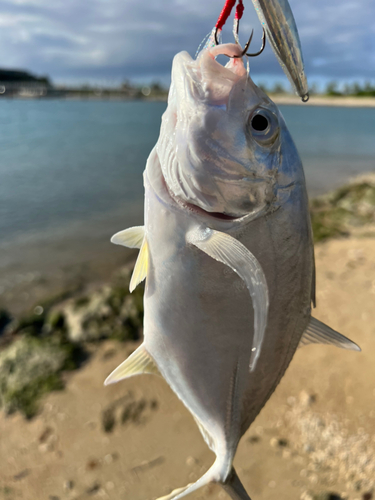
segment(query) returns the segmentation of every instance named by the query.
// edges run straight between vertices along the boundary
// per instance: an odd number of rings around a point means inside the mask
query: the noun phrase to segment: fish
[[[308,85],[304,69],[304,65],[301,44],[295,20],[290,6],[288,0],[252,0],[260,21],[265,31],[272,48],[281,66],[295,90],[305,103],[309,98]]]
[[[145,278],[144,307],[144,342],[105,381],[106,385],[140,374],[157,374],[162,376],[193,416],[206,443],[216,456],[214,463],[196,482],[173,491],[159,500],[177,500],[210,483],[218,483],[233,500],[249,500],[248,495],[232,464],[239,441],[277,386],[298,347],[310,343],[326,343],[347,349],[360,350],[356,344],[311,316],[311,307],[315,300],[315,272],[313,243],[303,167],[297,151],[280,111],[267,95],[254,84],[244,64],[241,47],[236,43],[204,48],[194,60],[187,52],[178,53],[173,60],[171,86],[158,140],[147,161],[144,173],[145,200],[144,225],[125,229],[112,236],[112,243],[140,249],[130,283],[131,292]],[[216,59],[220,55],[230,56],[229,62],[224,66]]]

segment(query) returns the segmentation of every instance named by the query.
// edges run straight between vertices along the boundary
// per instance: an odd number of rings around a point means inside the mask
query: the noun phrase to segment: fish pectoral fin
[[[145,348],[144,344],[142,344],[122,363],[108,376],[104,383],[106,386],[110,384],[115,383],[135,375],[144,374],[156,374],[161,375],[154,361]]]
[[[340,348],[357,351],[361,351],[360,347],[349,339],[326,325],[315,318],[311,317],[309,325],[303,334],[298,347],[302,347],[309,344],[323,344],[332,345]]]
[[[146,237],[144,237],[142,245],[139,253],[137,259],[132,275],[130,282],[129,289],[131,294],[137,286],[146,278],[148,270],[149,260],[149,254],[148,245]]]
[[[207,228],[199,228],[191,231],[187,234],[187,242],[194,245],[214,259],[230,267],[245,283],[251,296],[254,310],[254,336],[251,356],[250,361],[250,370],[254,371],[259,356],[267,324],[268,306],[269,308],[268,288],[265,275],[260,264],[254,255],[239,241],[227,234]]]
[[[144,237],[144,226],[137,226],[128,228],[119,232],[112,236],[111,241],[112,243],[130,248],[136,248],[140,249],[142,245]]]

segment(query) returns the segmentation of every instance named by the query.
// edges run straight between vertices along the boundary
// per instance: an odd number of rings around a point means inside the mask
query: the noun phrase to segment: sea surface
[[[142,174],[148,155],[158,138],[161,116],[167,104],[162,102],[142,102],[75,100],[2,100],[0,102],[0,302],[14,300],[27,303],[32,301],[32,289],[52,281],[61,282],[81,275],[83,279],[102,279],[129,257],[128,251],[108,243],[112,234],[131,225],[143,224],[143,195]],[[308,189],[310,197],[325,192],[343,183],[350,177],[360,173],[375,170],[375,109],[356,108],[280,106],[304,163]]]

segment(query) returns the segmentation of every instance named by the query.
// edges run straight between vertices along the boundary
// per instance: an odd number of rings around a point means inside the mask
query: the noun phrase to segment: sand
[[[334,493],[342,498],[370,500],[375,483],[375,306],[375,238],[353,237],[348,239],[332,240],[316,246],[318,307],[315,316],[354,340],[362,347],[362,354],[326,346],[307,346],[298,351],[279,387],[241,441],[235,462],[239,474],[253,500],[311,500],[318,493]],[[107,388],[103,387],[103,380],[137,345],[108,342],[93,347],[92,357],[80,370],[66,375],[66,390],[50,394],[43,399],[41,413],[31,421],[25,421],[19,414],[7,417],[0,413],[0,499],[49,500],[104,498],[134,500],[150,500],[197,479],[213,462],[213,456],[202,439],[193,419],[161,378],[153,376],[136,377]],[[190,496],[192,500],[229,498],[218,486],[209,486]]]
[[[271,94],[270,97],[277,105],[295,105],[318,106],[350,107],[375,107],[375,97],[336,96],[314,95],[305,103],[297,96],[286,94]]]

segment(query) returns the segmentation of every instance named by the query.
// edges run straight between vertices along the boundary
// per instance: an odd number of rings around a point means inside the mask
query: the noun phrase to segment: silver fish
[[[266,33],[274,52],[278,59],[280,64],[296,91],[303,101],[307,101],[309,97],[307,80],[305,74],[301,45],[296,25],[292,11],[287,0],[252,0],[257,13],[263,27]]]
[[[219,54],[240,55],[241,49],[237,43],[203,49],[195,61],[185,51],[174,57],[168,106],[163,116],[159,139],[148,159],[144,175],[145,195],[145,225],[119,232],[111,239],[114,243],[140,249],[130,286],[131,290],[147,276],[144,299],[144,343],[106,379],[106,385],[140,373],[157,373],[163,376],[194,417],[206,442],[216,455],[215,464],[196,482],[174,491],[162,500],[178,499],[211,482],[219,483],[234,500],[245,500],[249,498],[232,465],[239,440],[270,396],[283,375],[299,343],[323,342],[358,351],[355,344],[311,317],[311,305],[315,292],[313,245],[303,167],[279,108],[251,81],[241,58],[233,59],[224,67],[215,59]]]

